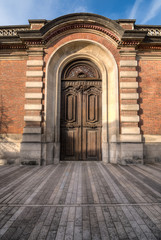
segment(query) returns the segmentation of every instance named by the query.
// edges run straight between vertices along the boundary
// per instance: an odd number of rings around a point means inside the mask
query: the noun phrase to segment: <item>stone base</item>
[[[20,134],[1,134],[0,137],[0,158],[1,160],[0,165],[15,163],[17,164],[20,156],[20,146],[22,138],[22,135]]]
[[[144,163],[143,158],[143,143],[120,143],[120,156],[118,160],[118,164],[126,165],[127,164],[142,164]]]
[[[153,143],[147,142],[149,143],[144,143],[144,160],[145,158],[144,162],[146,163],[150,163],[161,162],[161,142],[156,143],[158,142]]]
[[[23,143],[22,141],[21,145],[20,154],[21,163],[24,164],[34,165],[36,164],[41,165],[41,143]]]

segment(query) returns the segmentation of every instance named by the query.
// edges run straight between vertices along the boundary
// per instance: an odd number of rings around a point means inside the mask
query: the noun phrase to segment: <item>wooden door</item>
[[[82,71],[81,67],[81,76],[79,79],[73,78],[62,79],[61,90],[61,123],[60,127],[61,133],[61,160],[101,160],[101,140],[102,118],[102,94],[101,87],[102,81],[97,77],[95,80],[92,76],[92,79],[86,77]]]

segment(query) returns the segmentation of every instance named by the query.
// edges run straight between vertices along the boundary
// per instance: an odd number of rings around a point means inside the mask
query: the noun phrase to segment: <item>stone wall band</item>
[[[43,87],[43,83],[41,82],[26,82],[26,87],[29,88],[42,88]]]
[[[137,65],[137,61],[135,60],[121,60],[120,62],[120,66],[123,67],[136,67]]]
[[[136,71],[120,71],[120,77],[123,78],[137,78],[138,76],[138,72]]]
[[[125,89],[134,89],[138,88],[138,82],[120,82],[120,88]]]

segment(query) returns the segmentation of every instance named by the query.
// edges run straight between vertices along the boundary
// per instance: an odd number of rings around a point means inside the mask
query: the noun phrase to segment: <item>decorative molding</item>
[[[137,60],[141,60],[144,61],[142,60],[151,61],[161,61],[161,55],[157,54],[153,55],[153,53],[152,53],[149,55],[147,55],[139,53],[137,56]]]
[[[10,37],[14,36],[17,36],[18,35],[18,31],[25,31],[29,30],[29,27],[25,28],[1,28],[0,31],[0,36],[4,36],[2,37],[7,36],[12,36]]]
[[[25,104],[25,110],[42,110],[42,104]]]
[[[150,44],[146,45],[142,45],[138,46],[138,49],[148,50],[152,50],[156,51],[160,50],[159,51],[161,50],[161,45],[153,45]]]
[[[123,67],[136,67],[137,65],[137,61],[135,60],[121,60],[120,62],[120,66]]]
[[[121,110],[124,111],[138,111],[139,109],[139,104],[121,104]]]
[[[42,120],[42,116],[24,116],[24,121],[33,121],[31,122],[35,121],[40,122]]]
[[[83,29],[91,29],[102,32],[103,33],[104,33],[110,37],[115,41],[118,43],[120,43],[120,40],[114,33],[107,29],[100,26],[97,26],[93,24],[89,24],[77,23],[75,24],[73,24],[60,28],[59,29],[54,31],[47,35],[46,39],[45,37],[45,42],[48,42],[49,40],[57,35],[69,30],[78,29],[82,28]]]
[[[121,122],[139,122],[139,116],[135,115],[137,116],[121,116]]]
[[[129,100],[134,99],[138,99],[139,98],[139,94],[137,93],[121,93],[120,95],[122,100],[123,99],[131,99]]]
[[[125,41],[121,41],[120,46],[129,46],[127,47],[135,46],[139,45],[141,41],[140,40],[136,41],[138,40],[127,40]]]
[[[43,66],[44,63],[43,60],[28,60],[27,62],[27,66]]]
[[[26,82],[26,87],[29,88],[42,88],[43,84],[42,82]]]
[[[43,94],[41,93],[25,93],[25,98],[28,99],[42,99]]]
[[[138,77],[138,72],[136,71],[120,71],[120,77],[123,78],[134,78]]]
[[[29,77],[43,77],[43,71],[26,71],[26,76]]]
[[[25,49],[26,51],[27,47],[27,46],[23,44],[0,44],[0,49]]]
[[[147,31],[148,32],[147,35],[150,36],[161,36],[161,28],[152,28],[146,27],[148,28],[145,27],[143,28],[138,29],[141,31]]]
[[[120,82],[120,88],[125,89],[134,89],[138,88],[138,82]]]

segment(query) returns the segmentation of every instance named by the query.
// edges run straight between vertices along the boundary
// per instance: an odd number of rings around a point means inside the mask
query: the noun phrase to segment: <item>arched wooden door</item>
[[[86,60],[79,60],[68,65],[65,69],[62,76],[61,89],[61,122],[60,126],[61,136],[61,160],[101,160],[101,147],[102,143],[101,139],[102,121],[102,83],[99,72],[96,66],[90,62]]]

